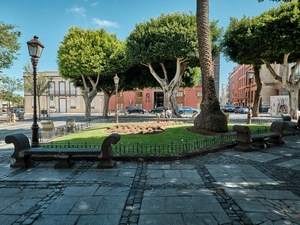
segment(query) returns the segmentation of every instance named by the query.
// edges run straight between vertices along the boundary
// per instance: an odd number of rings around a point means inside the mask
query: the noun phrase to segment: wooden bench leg
[[[57,163],[54,166],[54,168],[69,168],[73,166],[74,165],[74,161],[71,160],[71,156],[67,155],[57,155],[53,156],[57,159]]]

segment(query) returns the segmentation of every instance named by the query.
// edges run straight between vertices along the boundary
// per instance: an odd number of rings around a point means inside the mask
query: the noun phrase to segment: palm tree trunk
[[[217,132],[226,132],[228,131],[226,119],[226,115],[221,112],[218,99],[216,93],[213,75],[212,66],[211,39],[210,35],[209,16],[209,0],[197,0],[197,30],[198,34],[199,54],[199,58],[202,77],[202,81],[203,99],[200,107],[202,112],[195,118],[194,125],[197,128],[201,130]]]

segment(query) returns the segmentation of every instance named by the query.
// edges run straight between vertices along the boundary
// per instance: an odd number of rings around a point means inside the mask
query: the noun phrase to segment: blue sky
[[[30,60],[26,42],[32,39],[36,34],[45,48],[39,61],[38,67],[39,71],[43,71],[48,70],[52,71],[58,69],[56,61],[58,47],[64,36],[68,31],[69,27],[74,26],[93,29],[102,28],[106,29],[110,33],[115,33],[120,40],[125,40],[134,28],[136,24],[146,21],[153,17],[156,18],[162,13],[166,14],[174,12],[191,12],[196,13],[196,0],[109,0],[7,0],[0,0],[0,20],[12,24],[17,25],[22,34],[19,40],[21,47],[18,58],[10,69],[3,69],[3,74],[15,77],[21,78],[23,74],[23,67],[26,62]],[[276,7],[280,4],[267,0],[261,4],[256,0],[210,0],[210,20],[219,20],[219,26],[224,27],[224,32],[228,25],[230,16],[240,18],[244,15],[251,16],[255,16],[272,7]],[[227,83],[228,75],[237,64],[233,62],[228,62],[222,55],[221,59],[220,78],[220,84]]]

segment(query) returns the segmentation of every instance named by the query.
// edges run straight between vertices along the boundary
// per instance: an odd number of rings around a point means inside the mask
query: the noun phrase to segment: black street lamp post
[[[254,73],[254,72],[251,68],[247,73],[247,77],[249,81],[248,88],[249,86],[249,94],[248,98],[249,96],[248,100],[249,98],[248,105],[248,109],[247,120],[247,124],[251,124],[251,86],[252,80]]]
[[[118,105],[117,101],[118,89],[119,81],[119,77],[117,75],[117,73],[113,79],[114,79],[114,82],[116,90],[116,105],[115,118],[115,122],[118,123],[118,114],[117,103]]]
[[[29,53],[30,57],[31,55],[31,60],[33,68],[33,98],[34,96],[33,103],[33,123],[31,128],[32,130],[32,138],[31,143],[32,147],[39,147],[39,137],[38,133],[39,127],[37,123],[37,113],[36,94],[36,78],[37,74],[36,69],[37,69],[38,59],[41,55],[44,47],[44,45],[39,41],[37,36],[33,36],[35,38],[27,42]]]

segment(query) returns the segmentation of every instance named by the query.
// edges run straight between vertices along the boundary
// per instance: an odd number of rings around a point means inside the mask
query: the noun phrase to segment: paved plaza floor
[[[285,144],[281,146],[273,146],[252,152],[238,152],[231,148],[218,152],[179,161],[153,162],[117,162],[116,168],[108,169],[96,169],[97,162],[76,162],[72,168],[66,169],[53,169],[54,162],[38,162],[33,167],[25,169],[16,169],[9,166],[14,160],[10,156],[13,151],[13,146],[5,144],[4,137],[8,134],[20,132],[30,136],[30,127],[33,122],[29,119],[15,125],[1,124],[0,135],[0,225],[84,225],[157,225],[213,225],[217,224],[250,225],[293,225],[300,224],[300,135],[284,137]],[[51,117],[57,125],[65,124],[65,118],[57,117]]]
[[[9,156],[12,152],[12,148],[0,149],[0,225],[21,224],[48,225],[81,225],[85,224],[106,225],[145,225],[149,224],[178,225],[250,224],[271,225],[300,224],[300,136],[290,136],[285,138],[286,144],[279,147],[272,146],[258,151],[244,153],[229,149],[199,157],[192,158],[180,161],[164,162],[119,162],[114,169],[96,169],[96,163],[90,162],[77,162],[71,169],[53,169],[53,162],[41,162],[30,168],[24,169],[10,169],[9,164],[13,161]]]

